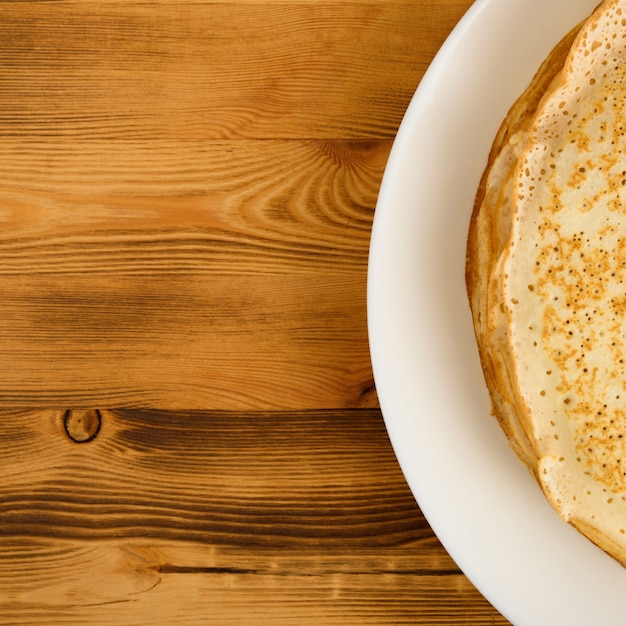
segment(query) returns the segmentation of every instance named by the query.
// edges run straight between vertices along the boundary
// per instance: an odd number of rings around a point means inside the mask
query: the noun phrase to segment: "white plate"
[[[396,137],[381,187],[373,229],[368,280],[368,310],[371,351],[378,394],[389,435],[408,482],[420,506],[437,535],[462,570],[495,607],[517,626],[625,625],[622,597],[626,590],[626,570],[559,519],[506,441],[489,408],[489,400],[478,359],[464,285],[465,242],[474,195],[495,133],[509,106],[525,87],[547,53],[568,30],[592,11],[598,0],[478,0],[446,41],[417,90]]]

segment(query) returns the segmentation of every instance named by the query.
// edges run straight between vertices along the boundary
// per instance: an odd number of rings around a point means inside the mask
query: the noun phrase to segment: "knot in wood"
[[[64,414],[64,427],[70,439],[77,443],[85,443],[93,440],[97,435],[100,429],[102,417],[100,411],[96,409],[82,410],[73,410],[69,409]]]

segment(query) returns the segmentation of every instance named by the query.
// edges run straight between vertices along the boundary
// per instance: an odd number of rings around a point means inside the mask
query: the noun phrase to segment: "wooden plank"
[[[99,558],[98,565],[108,564],[119,572],[119,584],[128,590],[121,601],[110,601],[91,596],[85,588],[95,589],[106,582],[106,577],[93,576],[89,584],[68,585],[67,596],[61,592],[58,603],[35,598],[12,603],[4,608],[0,623],[12,626],[45,624],[50,626],[72,624],[102,625],[139,623],[143,625],[198,624],[300,625],[305,622],[326,625],[408,624],[430,626],[508,625],[508,621],[494,610],[459,573],[442,576],[385,573],[373,574],[355,574],[332,571],[317,575],[284,574],[276,571],[255,573],[198,571],[191,573],[167,573],[145,577],[144,586],[136,589],[132,562],[119,562],[121,550],[107,557],[88,552],[84,558]],[[75,563],[76,574],[89,575],[90,570]],[[131,580],[125,582],[121,576],[126,567]],[[82,598],[89,598],[93,605],[82,604]],[[58,588],[50,590],[51,595],[63,591]]]
[[[126,406],[174,409],[280,409],[370,406],[375,402],[366,328],[365,278],[328,274],[256,276],[228,276],[154,275],[136,277],[76,276],[71,278],[54,276],[5,277],[2,281],[3,298],[0,319],[0,407],[108,408]]]
[[[3,454],[2,523],[15,536],[40,536],[73,539],[144,537],[147,532],[162,539],[244,544],[252,548],[270,545],[278,548],[323,551],[334,548],[392,546],[420,539],[425,526],[403,481],[388,443],[384,445],[385,431],[378,410],[287,413],[179,412],[126,410],[102,412],[102,425],[96,439],[86,444],[76,444],[67,436],[62,420],[64,411],[18,412],[2,411]],[[283,436],[298,431],[298,438]]]
[[[129,139],[107,142],[40,141],[33,144],[9,137],[0,141],[0,278],[7,274],[139,274],[166,273],[237,274],[292,273],[318,271],[363,275],[366,269],[370,232],[378,190],[392,141],[271,140],[185,141],[149,142]]]
[[[0,2],[0,61],[2,84],[0,95],[0,137],[97,138],[104,141],[120,137],[174,139],[245,137],[250,138],[336,138],[393,137],[406,107],[430,60],[469,2],[428,2],[424,3],[233,3],[167,3],[166,15],[162,2],[59,2],[52,11],[47,2]]]
[[[459,572],[433,535],[410,494],[386,437],[379,410],[257,413],[130,411],[104,412],[101,431],[90,444],[74,444],[66,435],[59,412],[4,412],[0,425],[4,473],[0,497],[0,624],[133,623],[149,624],[202,623],[296,624],[306,619],[318,624],[506,624]]]

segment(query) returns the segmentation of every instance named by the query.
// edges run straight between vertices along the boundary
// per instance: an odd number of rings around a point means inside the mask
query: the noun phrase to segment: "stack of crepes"
[[[528,465],[550,502],[563,518],[612,556],[626,566],[626,0],[606,0],[550,53],[532,82],[512,108],[497,134],[477,196],[469,235],[466,279],[481,359],[494,410],[515,452]]]

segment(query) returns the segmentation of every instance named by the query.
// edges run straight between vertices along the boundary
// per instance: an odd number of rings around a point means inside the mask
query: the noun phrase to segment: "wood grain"
[[[392,137],[422,73],[445,36],[469,2],[323,2],[261,3],[77,1],[55,3],[53,12],[47,2],[0,2],[0,60],[3,90],[0,99],[0,135],[16,137],[96,138],[102,141],[124,137],[145,140],[165,139],[276,138],[341,138]]]
[[[314,621],[321,624],[468,623],[505,623],[473,589],[437,542],[413,500],[395,460],[378,410],[267,413],[128,411],[103,412],[100,435],[88,444],[75,444],[64,431],[62,411],[3,412],[0,428],[5,473],[0,504],[4,553],[0,562],[0,613],[7,624],[30,624],[36,614],[46,614],[46,623],[118,623],[169,624],[186,614],[188,623],[301,623],[316,605]]]
[[[3,279],[3,301],[0,319],[0,405],[18,407],[101,408],[133,406],[170,408],[265,409],[315,408],[356,406],[370,401],[373,381],[367,344],[365,278],[330,275],[275,275],[259,280],[253,276],[154,276],[125,278],[37,276]]]
[[[0,187],[0,274],[151,274],[158,273],[265,274],[328,271],[362,275],[366,267],[370,230],[379,186],[392,141],[280,140],[161,142],[151,145],[142,142],[98,143],[51,142],[26,149],[22,141],[7,139],[0,146],[0,168],[7,180]]]
[[[472,586],[438,542],[408,489],[388,441],[378,405],[368,350],[366,315],[367,254],[377,194],[393,140],[405,110],[429,62],[472,0],[221,0],[128,2],[120,0],[0,1],[0,589],[0,625],[221,624],[403,624],[490,625],[507,623]]]
[[[212,142],[207,146],[170,143],[144,153],[140,147],[90,149],[54,146],[49,156],[0,149],[0,162],[14,181],[12,189],[0,188],[0,276],[3,292],[0,320],[0,406],[149,406],[165,408],[318,408],[369,405],[373,383],[367,344],[365,310],[367,253],[374,203],[391,142],[287,141]]]

